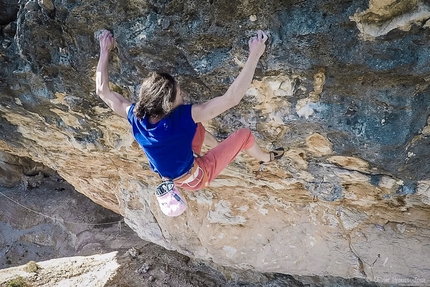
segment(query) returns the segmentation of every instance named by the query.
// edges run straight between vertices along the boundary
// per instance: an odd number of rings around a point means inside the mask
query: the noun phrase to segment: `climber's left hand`
[[[107,30],[104,30],[100,35],[99,37],[100,49],[101,52],[105,52],[109,53],[113,47],[114,45],[114,41],[115,41],[111,32]]]

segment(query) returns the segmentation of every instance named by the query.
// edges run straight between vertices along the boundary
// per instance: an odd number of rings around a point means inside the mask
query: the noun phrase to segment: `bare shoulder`
[[[126,114],[128,115],[129,112],[131,108],[132,104],[130,103],[126,108]]]

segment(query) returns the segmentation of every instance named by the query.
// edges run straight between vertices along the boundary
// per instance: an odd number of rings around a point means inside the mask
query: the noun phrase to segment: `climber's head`
[[[183,100],[179,86],[173,77],[169,73],[151,72],[148,77],[143,80],[140,91],[139,100],[136,105],[134,112],[137,118],[142,118],[145,114],[154,117],[163,117],[171,112],[175,108],[183,103]]]

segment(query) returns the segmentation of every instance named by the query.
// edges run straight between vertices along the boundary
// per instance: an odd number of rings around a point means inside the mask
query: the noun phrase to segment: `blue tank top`
[[[149,123],[149,117],[145,115],[141,120],[137,119],[133,112],[136,103],[132,103],[127,116],[128,120],[131,125],[134,138],[144,151],[149,161],[151,169],[165,177],[173,179],[182,175],[191,169],[194,159],[192,149],[192,142],[196,131],[197,125],[192,118],[191,111],[192,105],[182,105],[176,108],[169,114],[156,124]]]

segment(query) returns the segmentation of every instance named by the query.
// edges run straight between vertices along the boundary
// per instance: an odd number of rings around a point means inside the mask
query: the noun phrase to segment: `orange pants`
[[[186,190],[198,190],[206,186],[217,177],[226,166],[233,161],[236,156],[244,149],[250,149],[254,144],[256,140],[249,129],[244,128],[235,132],[226,139],[220,143],[214,148],[210,150],[202,156],[195,158],[195,161],[205,174],[200,178],[200,182],[196,181],[193,185],[190,181],[190,184],[180,184],[179,186]],[[200,155],[205,136],[205,129],[201,123],[198,123],[197,130],[192,143],[192,149],[196,154]]]

